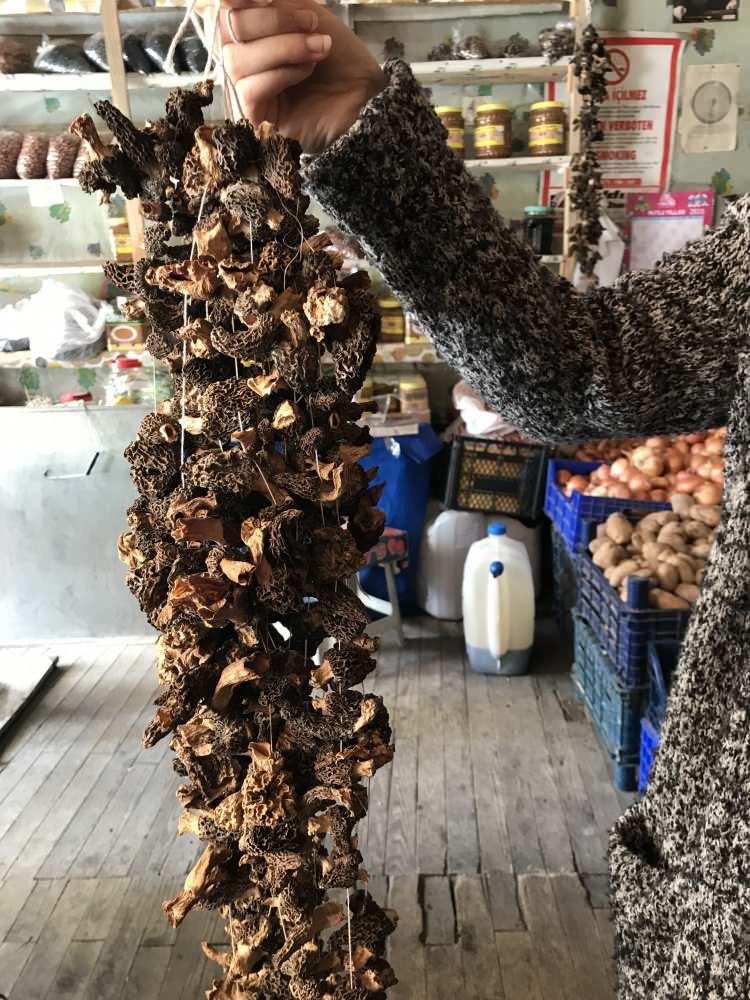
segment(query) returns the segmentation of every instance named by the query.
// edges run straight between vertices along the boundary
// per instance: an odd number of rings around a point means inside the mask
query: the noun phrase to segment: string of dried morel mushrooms
[[[224,972],[206,995],[213,1000],[380,1000],[396,980],[383,954],[397,918],[355,885],[367,883],[354,829],[368,807],[364,780],[393,758],[388,715],[381,698],[355,690],[374,668],[375,641],[366,636],[367,613],[346,585],[382,532],[385,516],[375,507],[381,491],[358,462],[370,449],[370,431],[357,423],[364,409],[352,400],[374,355],[378,318],[364,273],[340,277],[341,258],[329,251],[300,187],[299,147],[267,125],[255,129],[246,121],[205,124],[202,111],[212,100],[211,82],[169,94],[164,118],[139,130],[107,101],[94,105],[114,138],[104,143],[88,114],[75,119],[70,130],[87,144],[91,158],[79,176],[84,191],[139,197],[148,225],[144,260],[104,265],[109,280],[132,295],[126,311],[149,322],[148,350],[174,372],[174,396],[145,418],[126,453],[140,495],[128,511],[128,529],[119,540],[119,554],[128,567],[127,583],[152,625],[159,629],[157,673],[163,689],[143,742],[149,747],[170,733],[176,771],[186,779],[177,793],[184,810],[178,830],[198,835],[207,845],[178,896],[163,906],[175,927],[193,907],[221,909],[232,945],[222,952],[203,946]],[[327,899],[328,889],[347,889],[348,908]],[[336,640],[317,667],[311,657],[328,637]],[[330,353],[332,373],[320,372],[323,351]]]

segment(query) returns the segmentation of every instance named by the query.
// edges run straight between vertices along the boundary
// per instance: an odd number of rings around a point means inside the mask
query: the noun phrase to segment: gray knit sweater
[[[750,200],[740,200],[719,229],[669,258],[652,271],[625,275],[614,287],[580,295],[536,262],[531,251],[507,230],[482,191],[446,146],[444,131],[406,66],[389,65],[390,86],[369,104],[348,134],[306,168],[311,191],[342,227],[356,236],[410,312],[415,314],[442,354],[494,409],[538,438],[564,440],[691,431],[729,423],[724,516],[683,651],[679,678],[663,730],[662,745],[646,797],[627,812],[612,831],[610,857],[621,1000],[726,1000],[750,997],[750,602],[750,355],[748,339],[750,296]]]

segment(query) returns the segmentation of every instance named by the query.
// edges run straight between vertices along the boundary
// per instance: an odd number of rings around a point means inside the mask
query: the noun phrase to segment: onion
[[[668,498],[668,494],[666,490],[662,489],[651,489],[650,499],[654,502],[667,502]]]
[[[694,498],[699,505],[704,506],[711,506],[721,503],[722,492],[718,485],[711,483],[703,483],[694,493]]]
[[[628,475],[632,472],[632,468],[629,462],[624,458],[619,458],[611,465],[611,473],[612,477],[621,481],[625,481]]]
[[[691,472],[696,472],[703,464],[706,460],[706,456],[702,454],[694,454],[690,456],[688,465]]]
[[[589,480],[587,476],[581,475],[574,475],[568,480],[567,487],[570,491],[577,491],[583,493],[589,485]]]
[[[678,452],[683,455],[688,455],[690,451],[690,447],[686,440],[680,438],[676,438],[673,443],[672,448]]]
[[[696,469],[696,474],[705,480],[709,480],[714,467],[711,460],[704,460]]]
[[[676,474],[675,492],[692,494],[705,483],[699,476],[686,472]]]
[[[667,447],[669,443],[668,438],[655,436],[647,438],[645,442],[645,446],[653,450],[661,450]]]
[[[689,434],[684,436],[684,440],[691,445],[705,441],[707,436],[707,432],[696,432],[698,433]]]
[[[685,465],[684,456],[677,448],[671,448],[666,451],[664,460],[667,471],[674,473],[683,470]]]
[[[651,501],[651,492],[648,490],[639,490],[634,493],[633,499],[640,501]]]
[[[723,486],[724,482],[724,472],[723,467],[716,467],[711,470],[709,477],[711,482],[720,486]]]
[[[724,449],[724,440],[712,435],[711,437],[707,438],[705,444],[705,454],[712,456],[719,456],[723,455]]]
[[[649,478],[662,475],[664,467],[664,461],[662,456],[657,452],[646,446],[642,446],[635,449],[631,457],[631,461],[633,466]]]
[[[600,464],[591,474],[591,481],[595,483],[600,483],[612,477],[610,467],[606,464]]]
[[[653,477],[651,480],[651,487],[658,489],[666,489],[670,485],[667,477],[663,476]]]
[[[631,491],[626,484],[618,482],[616,482],[608,487],[608,493],[611,498],[627,500],[625,499],[631,499]]]
[[[696,455],[706,455],[705,444],[702,442],[698,442],[691,444],[690,449],[691,454]]]
[[[650,487],[650,483],[646,476],[643,473],[636,471],[630,473],[627,479],[627,485],[631,492],[631,493],[636,494],[639,492],[647,492]]]
[[[609,497],[610,492],[607,486],[603,485],[594,486],[589,492],[589,495],[596,497]]]
[[[557,472],[557,481],[558,485],[563,486],[568,483],[572,476],[572,472],[567,469],[562,469]]]

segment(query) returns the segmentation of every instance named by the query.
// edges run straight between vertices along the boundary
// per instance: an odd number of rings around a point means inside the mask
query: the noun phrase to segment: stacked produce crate
[[[578,694],[584,700],[601,741],[614,761],[616,786],[627,791],[645,787],[658,740],[670,683],[692,607],[697,599],[705,565],[719,520],[725,431],[720,430],[679,438],[653,438],[643,442],[605,443],[611,462],[586,462],[594,446],[580,451],[575,460],[550,460],[544,509],[553,523],[553,547],[558,613],[564,620],[569,607],[574,643],[573,677]],[[574,580],[574,604],[571,600],[571,575]]]

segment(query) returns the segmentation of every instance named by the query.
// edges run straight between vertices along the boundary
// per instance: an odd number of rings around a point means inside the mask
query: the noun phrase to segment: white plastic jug
[[[489,525],[487,536],[471,546],[465,563],[463,581],[463,611],[465,643],[470,664],[476,672],[506,676],[524,674],[527,670],[534,637],[535,599],[531,567],[526,547],[520,542],[508,538],[504,524],[496,522]]]
[[[471,545],[486,535],[485,515],[479,513],[447,510],[435,501],[430,501],[423,530],[417,580],[417,594],[419,605],[431,616],[438,619],[458,621],[462,616],[462,581],[464,565]]]

